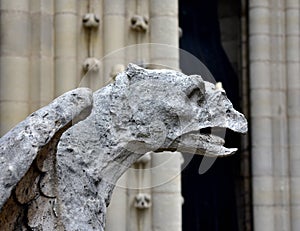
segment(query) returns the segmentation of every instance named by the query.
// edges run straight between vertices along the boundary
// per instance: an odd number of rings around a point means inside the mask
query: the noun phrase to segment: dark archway
[[[240,197],[243,192],[240,175],[241,157],[240,152],[235,155],[230,157],[218,159],[210,169],[204,175],[199,175],[198,170],[203,157],[195,156],[186,168],[182,171],[182,193],[184,198],[183,211],[183,231],[232,231],[243,230],[243,224],[240,205]],[[217,81],[221,82],[235,108],[240,110],[239,99],[239,79],[222,46],[218,8],[219,0],[213,0],[209,1],[201,0],[179,0],[179,24],[183,31],[183,35],[180,40],[180,48],[191,53],[204,63]],[[227,130],[226,137],[226,147],[240,147],[240,136]],[[239,14],[240,10],[240,2],[233,0],[225,3]],[[189,74],[193,74],[188,63],[181,59],[181,68],[184,73]]]

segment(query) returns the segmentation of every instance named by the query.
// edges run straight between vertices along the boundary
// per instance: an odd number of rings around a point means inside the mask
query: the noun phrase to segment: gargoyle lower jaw
[[[237,148],[227,148],[223,146],[225,142],[223,138],[210,134],[201,134],[198,132],[190,132],[184,134],[176,139],[175,140],[167,149],[172,151],[176,151],[200,155],[204,155],[214,157],[221,157],[230,155],[234,154],[237,150]]]

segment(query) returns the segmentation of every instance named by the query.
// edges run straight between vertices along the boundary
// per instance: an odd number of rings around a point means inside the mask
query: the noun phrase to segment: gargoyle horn
[[[216,90],[224,90],[223,87],[222,82],[218,82],[215,84]]]

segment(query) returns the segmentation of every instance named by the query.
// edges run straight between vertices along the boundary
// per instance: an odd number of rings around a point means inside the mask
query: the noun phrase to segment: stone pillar
[[[114,65],[119,64],[124,64],[124,52],[118,52],[118,49],[124,48],[125,44],[125,18],[126,0],[104,0],[103,4],[103,53],[104,51],[103,68],[104,72],[103,85],[106,85],[111,79],[110,75]],[[112,52],[116,52],[115,55],[111,54]]]
[[[135,231],[148,231],[152,230],[152,214],[151,209],[152,209],[151,186],[151,168],[150,153],[148,153],[132,166],[127,172],[127,217],[126,215],[127,223],[126,230]],[[149,19],[149,0],[126,0],[125,15],[125,44],[126,44],[124,52],[124,64],[133,63],[146,67],[149,62],[149,25],[148,27]],[[140,204],[145,198],[150,199],[148,204]]]
[[[250,69],[250,89],[251,111],[252,141],[252,148],[253,202],[254,224],[254,230],[258,231],[260,230],[269,231],[275,230],[274,212],[273,161],[272,136],[272,118],[271,78],[271,52],[270,48],[271,40],[271,35],[270,20],[271,14],[270,5],[268,0],[251,0],[249,3],[249,19],[250,23],[249,30]]]
[[[54,24],[55,32],[55,90],[55,96],[61,95],[63,93],[71,89],[76,88],[78,83],[77,78],[77,45],[78,32],[77,17],[77,8],[78,0],[55,0],[54,4],[55,10],[55,20]]]
[[[172,230],[181,231],[181,209],[182,205],[181,186],[181,164],[183,160],[181,153],[177,152],[173,152],[169,153],[166,152],[162,153],[152,153],[152,185],[154,186],[152,189],[152,231],[167,231]]]
[[[4,134],[16,124],[22,120],[27,116],[29,109],[29,65],[31,31],[29,9],[29,0],[18,1],[2,0],[0,4],[0,21],[1,25],[0,27],[1,45],[0,52],[1,57],[0,64],[0,128],[1,137]]]
[[[181,218],[182,206],[181,185],[180,176],[169,181],[164,182],[161,180],[166,179],[168,175],[180,170],[181,167],[178,161],[180,153],[177,156],[177,160],[173,159],[174,152],[167,155],[154,154],[152,158],[152,169],[156,163],[161,163],[161,158],[169,158],[169,160],[174,160],[166,163],[163,167],[163,171],[154,171],[151,177],[153,186],[155,186],[157,182],[163,182],[163,184],[152,189],[152,197],[153,201],[152,208],[152,231],[165,231],[170,230],[177,231],[181,231]],[[178,10],[178,0],[150,0],[150,43],[165,44],[163,45],[152,45],[150,49],[150,57],[151,63],[154,67],[163,65],[166,68],[179,69],[179,53],[179,49]]]
[[[272,143],[274,190],[274,230],[290,230],[289,187],[289,161],[287,145],[288,144],[287,129],[286,82],[285,48],[286,43],[285,34],[285,13],[284,8],[285,6],[284,1],[278,0],[272,0],[271,2],[272,12],[270,16],[271,22],[270,26],[272,35],[270,44],[271,50],[271,85],[272,91],[271,95],[272,101]]]
[[[300,106],[299,102],[300,96],[300,81],[299,77],[300,69],[300,2],[297,0],[287,0],[286,2],[286,37],[287,41],[286,46],[287,74],[287,84],[288,92],[287,90],[288,102],[288,126],[290,167],[290,184],[291,190],[290,194],[291,208],[291,230],[293,231],[300,230],[300,167],[299,169],[300,159],[299,153],[300,147],[299,138],[300,116]]]
[[[34,111],[43,106],[47,104],[53,99],[54,95],[54,74],[53,67],[54,47],[53,38],[54,34],[53,23],[53,1],[31,0],[30,8],[31,10],[31,22],[32,28],[31,43],[31,47],[30,78],[30,112]]]
[[[126,7],[125,0],[103,0],[103,50],[104,56],[102,60],[103,74],[102,82],[102,86],[106,85],[110,81],[111,77],[110,75],[114,65],[119,64],[124,64],[124,52],[118,52],[118,49],[124,48],[125,44],[125,11]],[[126,230],[127,216],[126,217],[127,207],[127,202],[126,189],[117,187],[119,184],[126,185],[127,177],[126,172],[118,182],[113,195],[110,206],[108,207],[107,224],[106,222],[107,231],[122,231]],[[112,52],[116,52],[115,55],[111,54]]]
[[[179,50],[175,49],[179,47],[179,35],[178,12],[178,2],[175,0],[167,0],[163,1],[159,0],[150,0],[150,43],[164,44],[166,46],[151,46],[150,54],[151,56],[151,62],[154,64],[163,65],[167,68],[179,69]]]
[[[118,183],[114,190],[111,200],[111,202],[107,210],[106,230],[109,231],[124,231],[126,230],[127,222],[127,188],[126,189],[127,181],[127,175],[126,173],[122,175],[122,176],[118,181]],[[129,223],[132,222],[137,222],[135,221],[129,221]],[[124,187],[120,187],[121,184]]]

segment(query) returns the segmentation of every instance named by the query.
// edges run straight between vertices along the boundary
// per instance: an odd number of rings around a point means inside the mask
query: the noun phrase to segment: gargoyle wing
[[[66,93],[52,101],[50,104],[33,113],[3,136],[0,141],[0,167],[1,171],[0,180],[0,210],[2,210],[0,214],[0,227],[4,228],[8,228],[4,230],[13,230],[15,225],[18,223],[25,227],[29,225],[24,223],[24,217],[31,212],[31,206],[38,206],[44,204],[44,198],[55,198],[53,190],[53,174],[54,168],[56,146],[62,133],[71,125],[71,121],[81,115],[84,111],[88,111],[92,104],[92,90],[85,88],[79,88]],[[10,215],[15,218],[9,220]],[[21,220],[17,223],[16,219]],[[28,222],[28,217],[25,218]]]

